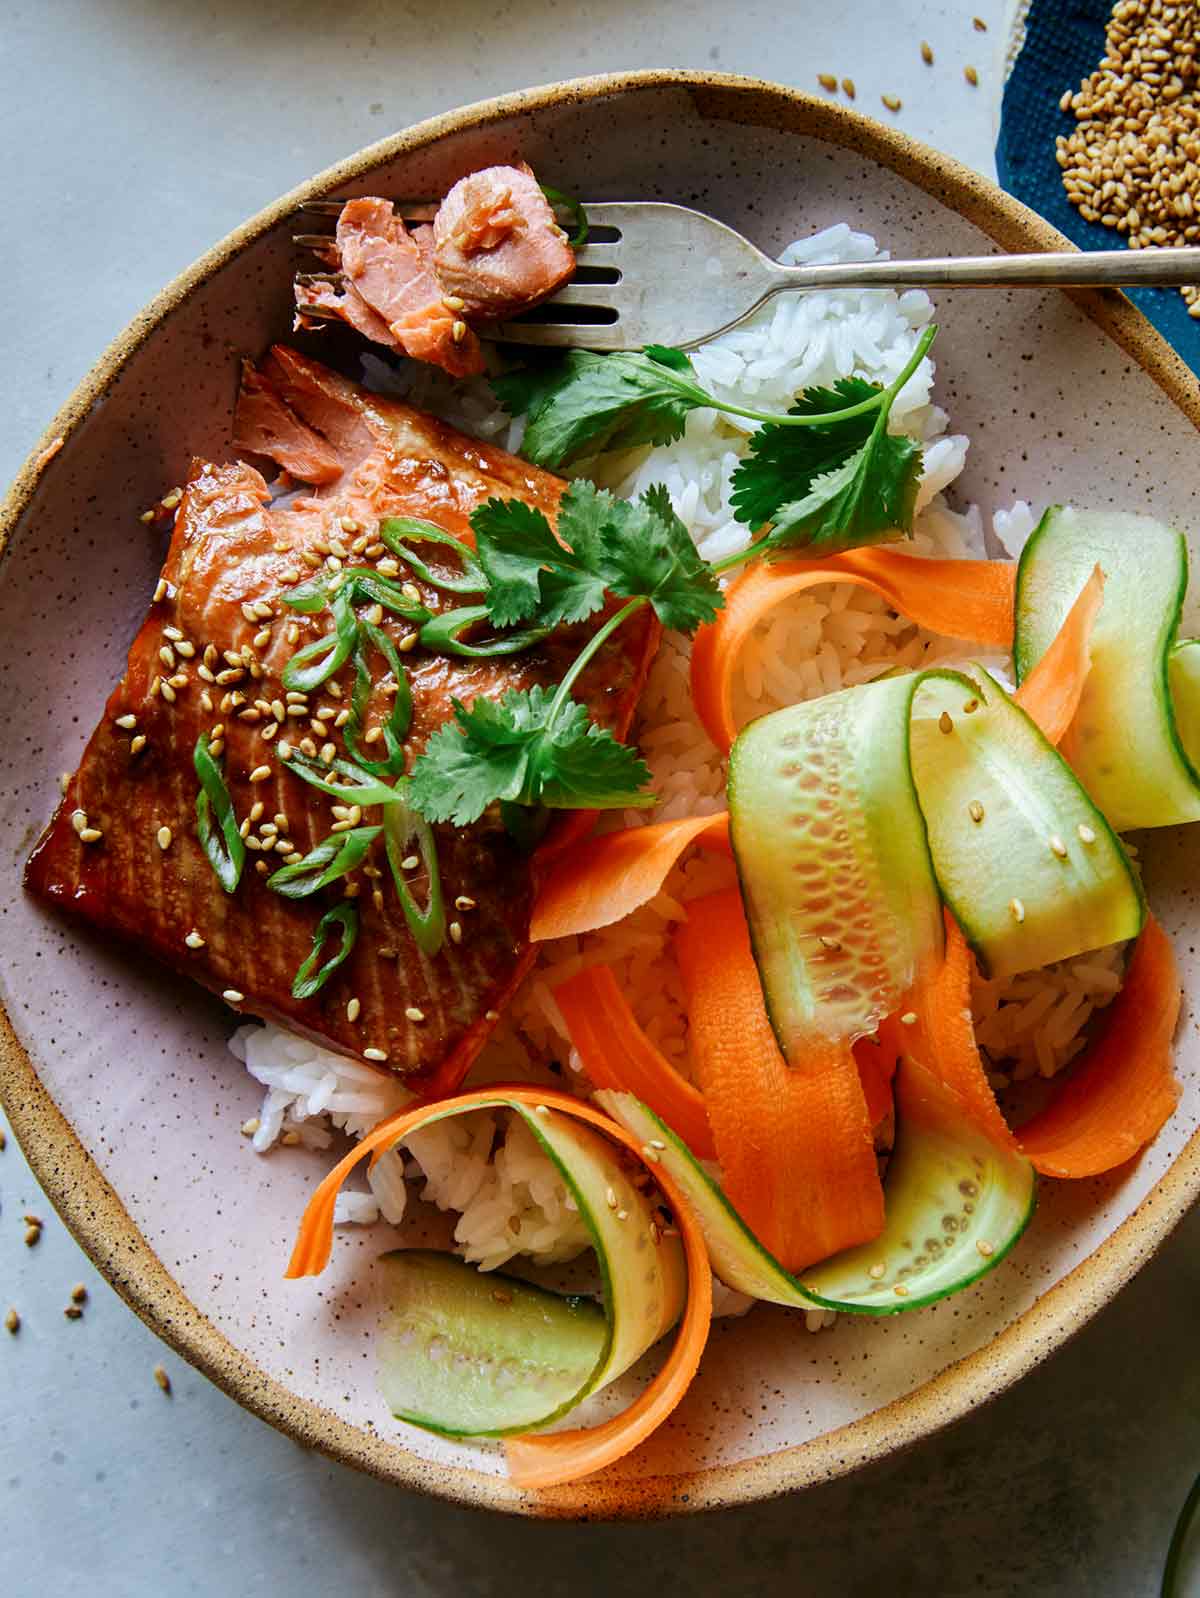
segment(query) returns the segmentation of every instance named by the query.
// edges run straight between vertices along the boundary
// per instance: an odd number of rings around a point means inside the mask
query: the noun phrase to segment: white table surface
[[[201,1594],[495,1595],[690,1594],[1083,1594],[1130,1598],[1154,1594],[1174,1514],[1200,1462],[1200,1368],[1194,1345],[1200,1297],[1200,1216],[1194,1215],[1118,1301],[1061,1353],[986,1410],[904,1456],[798,1498],[662,1525],[589,1527],[515,1522],[431,1502],[376,1483],[298,1447],[240,1409],[156,1342],[97,1275],[48,1207],[11,1136],[0,1160],[0,1310],[15,1303],[24,1323],[15,1339],[0,1331],[0,1595],[85,1592],[131,1598]],[[861,108],[883,115],[881,92],[902,97],[901,127],[991,172],[1005,0],[792,0],[792,4],[701,0],[442,0],[434,7],[403,0],[9,0],[0,9],[0,138],[8,200],[0,480],[9,478],[50,416],[110,339],[160,285],[235,224],[316,169],[422,116],[508,89],[594,71],[642,66],[711,67],[767,76],[815,90],[818,70],[853,76]],[[78,1280],[90,1290],[83,1320],[68,1323],[61,1312]],[[25,1210],[47,1220],[39,1247],[23,1246]],[[151,1377],[160,1359],[172,1374],[168,1400]],[[933,43],[938,68],[921,65],[920,39]],[[961,74],[970,61],[982,78],[973,91]]]

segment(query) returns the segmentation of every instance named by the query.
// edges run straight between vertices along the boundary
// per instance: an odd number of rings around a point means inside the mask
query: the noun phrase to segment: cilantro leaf
[[[921,466],[921,450],[910,438],[886,432],[892,396],[886,393],[882,404],[857,416],[838,418],[833,414],[881,395],[879,387],[856,378],[840,379],[831,389],[809,388],[789,415],[832,414],[829,423],[798,428],[781,423],[764,425],[752,438],[748,453],[734,473],[731,497],[737,519],[754,527],[774,524],[762,551],[811,547],[825,554],[882,540],[890,531],[910,531]]]
[[[828,553],[886,540],[898,530],[910,532],[921,467],[921,449],[910,437],[879,432],[839,467],[815,479],[804,497],[779,508],[766,546],[771,550],[805,547]]]
[[[462,827],[475,821],[495,801],[560,808],[619,808],[653,803],[652,796],[639,792],[650,776],[636,749],[621,744],[606,730],[593,725],[584,706],[569,699],[552,723],[550,715],[555,695],[537,685],[529,690],[511,690],[498,702],[480,696],[470,707],[454,699],[454,719],[432,735],[412,771],[410,800],[414,808],[431,821],[450,821]]]
[[[601,575],[609,591],[622,598],[646,597],[664,626],[691,634],[699,624],[712,620],[723,603],[720,587],[709,565],[698,554],[685,525],[675,514],[665,485],[653,485],[638,502],[623,501],[581,479],[564,497],[559,526],[564,535]]]
[[[713,403],[696,379],[690,361],[680,352],[657,349],[654,355],[621,352],[605,356],[585,351],[569,351],[552,376],[515,374],[492,381],[500,402],[515,414],[527,413],[527,426],[521,449],[527,460],[554,469],[586,455],[643,444],[667,444],[681,437],[688,412]]]
[[[570,485],[561,502],[558,527],[563,543],[556,538],[546,517],[522,502],[490,500],[471,515],[478,557],[489,582],[487,602],[489,616],[500,628],[533,618],[540,628],[581,621],[604,607],[608,592],[622,598],[643,598],[652,604],[663,625],[690,633],[701,623],[712,620],[723,600],[712,570],[698,555],[685,526],[674,513],[665,487],[656,484],[637,502],[626,502],[582,479]]]

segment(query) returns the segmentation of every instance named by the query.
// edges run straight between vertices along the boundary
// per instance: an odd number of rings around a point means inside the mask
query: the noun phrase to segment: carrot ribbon
[[[593,1428],[511,1439],[505,1446],[510,1473],[517,1484],[532,1490],[560,1485],[598,1471],[628,1453],[665,1420],[681,1400],[697,1370],[711,1320],[712,1274],[700,1224],[677,1185],[659,1162],[648,1168],[670,1204],[681,1236],[688,1272],[688,1295],[675,1340],[664,1365],[635,1402],[617,1416]],[[560,1092],[515,1086],[488,1088],[437,1104],[399,1111],[376,1125],[322,1180],[306,1208],[286,1275],[290,1278],[321,1274],[331,1255],[336,1196],[347,1176],[365,1157],[386,1151],[429,1120],[478,1109],[515,1104],[548,1107],[590,1124],[645,1162],[641,1143],[613,1120],[586,1103]]]
[[[689,918],[676,934],[675,946],[687,995],[692,1056],[703,1091],[726,1193],[744,1221],[784,1268],[792,1272],[878,1234],[883,1224],[883,1195],[873,1148],[871,1124],[855,1058],[847,1040],[830,1040],[827,1047],[810,1051],[798,1068],[785,1062],[768,1019],[740,893],[733,888],[691,903]]]
[[[872,590],[916,624],[938,632],[1007,650],[1012,646],[1016,563],[998,561],[930,560],[876,547],[850,551],[818,561],[759,562],[748,569],[725,591],[725,604],[715,621],[697,632],[691,655],[691,686],[695,709],[711,740],[725,752],[731,748],[737,733],[732,704],[734,674],[739,656],[758,622],[770,610],[797,593],[820,584],[842,581]]]

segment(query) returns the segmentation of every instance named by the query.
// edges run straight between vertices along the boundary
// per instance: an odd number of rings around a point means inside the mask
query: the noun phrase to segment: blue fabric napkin
[[[1085,221],[1067,200],[1055,156],[1055,138],[1074,129],[1075,116],[1058,108],[1064,90],[1078,91],[1081,81],[1095,69],[1104,53],[1105,32],[1113,0],[1033,0],[1026,21],[1026,40],[1005,88],[996,157],[1000,183],[1013,195],[1038,212],[1083,249],[1124,248],[1122,236],[1113,229]],[[1196,372],[1200,374],[1200,320],[1190,318],[1178,289],[1127,289],[1130,298]]]

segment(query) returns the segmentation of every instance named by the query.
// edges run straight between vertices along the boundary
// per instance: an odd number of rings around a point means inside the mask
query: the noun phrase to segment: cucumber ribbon
[[[505,1383],[491,1383],[482,1399],[473,1364],[458,1386],[442,1380],[442,1372],[423,1382],[411,1349],[383,1375],[401,1418],[446,1434],[506,1436],[510,1471],[521,1486],[542,1488],[580,1477],[621,1457],[672,1412],[696,1371],[711,1316],[711,1274],[702,1234],[681,1189],[660,1159],[660,1137],[643,1143],[594,1107],[560,1092],[500,1086],[401,1111],[377,1125],[322,1181],[306,1209],[287,1274],[290,1278],[321,1273],[330,1258],[335,1197],[347,1175],[365,1156],[377,1157],[418,1129],[476,1109],[505,1109],[519,1115],[558,1171],[592,1238],[603,1288],[604,1329],[573,1383],[564,1379],[563,1361],[540,1361],[537,1342],[530,1339],[522,1362],[509,1360]],[[596,1427],[542,1437],[524,1436],[531,1429],[551,1423],[625,1372],[678,1320],[680,1329],[664,1365],[632,1406]],[[393,1306],[391,1324],[382,1341],[386,1368],[389,1340],[418,1336],[422,1318],[402,1301]],[[662,1198],[631,1168],[630,1153],[661,1188]],[[430,1357],[430,1372],[444,1350],[437,1347]],[[670,1211],[670,1223],[659,1207],[664,1200]],[[439,1413],[428,1406],[441,1396]]]

